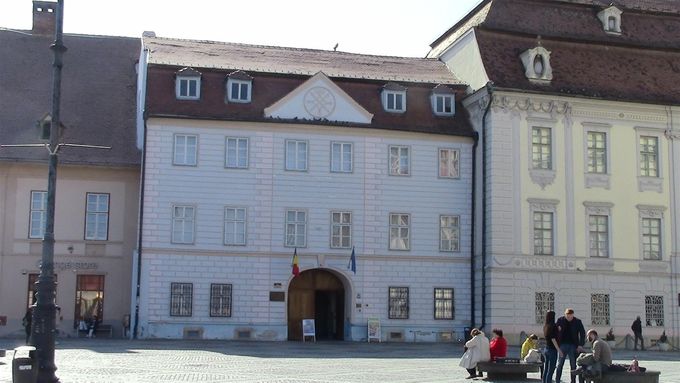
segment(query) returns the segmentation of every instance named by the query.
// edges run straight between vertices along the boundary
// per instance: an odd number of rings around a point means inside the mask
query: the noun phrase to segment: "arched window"
[[[543,76],[545,70],[545,66],[543,56],[541,55],[536,55],[534,59],[533,65],[534,69],[534,73],[539,77]]]

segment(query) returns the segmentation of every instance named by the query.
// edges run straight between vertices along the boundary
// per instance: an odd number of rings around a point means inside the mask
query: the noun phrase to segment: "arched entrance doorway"
[[[344,340],[344,323],[345,291],[342,281],[335,275],[327,270],[319,269],[311,269],[303,272],[292,280],[289,286],[288,297],[288,340],[302,340],[302,319],[315,319],[316,338],[322,340]]]

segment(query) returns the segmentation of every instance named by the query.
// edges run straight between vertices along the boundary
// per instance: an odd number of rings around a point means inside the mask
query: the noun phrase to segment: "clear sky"
[[[144,30],[155,31],[156,36],[321,49],[332,49],[337,42],[339,51],[384,55],[424,57],[432,42],[478,4],[481,0],[342,0],[338,1],[310,0],[164,0],[64,0],[64,33],[129,36],[140,37]],[[0,15],[0,27],[16,29],[32,29],[32,0],[0,0],[2,4]]]

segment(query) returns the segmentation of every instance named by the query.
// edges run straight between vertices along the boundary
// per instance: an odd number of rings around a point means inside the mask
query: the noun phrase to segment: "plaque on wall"
[[[285,300],[285,292],[270,291],[269,296],[270,301],[275,302],[284,302]]]

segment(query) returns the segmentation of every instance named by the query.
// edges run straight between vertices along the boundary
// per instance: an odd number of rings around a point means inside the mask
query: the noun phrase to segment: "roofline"
[[[85,162],[79,161],[71,161],[60,158],[59,161],[59,166],[75,166],[94,167],[99,168],[104,167],[126,169],[137,168],[141,166],[141,162],[111,163],[113,162],[95,162],[89,161]],[[20,158],[4,157],[0,157],[0,164],[7,163],[17,163],[31,165],[47,165],[48,161],[49,160]]]
[[[432,85],[430,86],[445,85],[454,88],[459,88],[465,91],[469,85],[455,77],[455,74],[451,73],[452,78],[461,82],[454,82],[418,81],[398,79],[383,79],[364,77],[355,77],[341,76],[328,74],[320,69],[328,78],[335,79],[340,79],[347,80],[351,82],[356,82],[384,84],[386,82],[393,82],[401,84]],[[241,70],[249,73],[273,76],[279,77],[283,76],[291,78],[297,78],[304,80],[314,76],[318,72],[311,74],[307,74],[287,72],[280,72],[264,71],[256,69],[249,69],[228,67],[200,66],[190,66],[193,68],[207,69],[215,71],[226,71]],[[165,63],[149,62],[148,67],[179,68],[183,68],[188,66],[174,63]],[[432,59],[441,62],[445,67],[445,64],[438,59]]]
[[[666,107],[664,106],[680,107],[680,102],[676,104],[665,102],[654,102],[647,100],[621,99],[588,96],[577,94],[569,94],[551,91],[543,91],[522,89],[507,87],[498,87],[494,86],[494,91],[514,93],[525,93],[547,96],[558,96],[564,98],[574,98],[588,100],[615,102],[635,103],[649,105]],[[472,95],[477,92],[470,94]]]
[[[470,129],[470,134],[456,134],[428,131],[420,131],[404,128],[395,128],[393,124],[388,127],[371,124],[364,124],[352,122],[339,122],[320,120],[284,119],[250,118],[252,119],[236,118],[228,118],[206,117],[182,115],[177,115],[157,113],[149,113],[145,118],[147,121],[152,118],[162,118],[188,120],[211,121],[234,122],[247,122],[260,123],[310,125],[317,125],[335,127],[339,127],[382,130],[404,131],[413,133],[432,134],[451,136],[468,137],[474,137],[473,129]]]
[[[430,48],[433,48],[444,40],[452,33],[456,31],[460,26],[466,22],[473,16],[479,12],[486,4],[495,0],[483,0],[476,6],[470,11],[462,18],[455,24],[447,30],[430,44]]]
[[[119,39],[137,40],[141,42],[141,37],[127,36],[105,35],[82,34],[76,33],[64,33],[63,36],[68,37],[96,38]],[[45,35],[33,34],[31,30],[14,29],[12,28],[0,27],[0,31],[12,32],[28,36],[39,38],[50,39],[54,39],[54,35]]]

